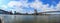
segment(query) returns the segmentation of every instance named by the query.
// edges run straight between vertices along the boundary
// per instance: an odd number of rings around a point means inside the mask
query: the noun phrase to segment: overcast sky
[[[16,11],[22,13],[27,13],[25,12],[30,13],[34,13],[34,9],[37,9],[38,12],[42,12],[49,11],[60,11],[59,8],[60,10],[60,0],[0,0],[0,9],[8,11],[11,11],[12,9],[12,12]]]

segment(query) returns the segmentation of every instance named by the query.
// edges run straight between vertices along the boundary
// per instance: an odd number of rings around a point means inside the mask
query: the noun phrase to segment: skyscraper
[[[34,15],[37,15],[37,11],[38,10],[34,9]]]

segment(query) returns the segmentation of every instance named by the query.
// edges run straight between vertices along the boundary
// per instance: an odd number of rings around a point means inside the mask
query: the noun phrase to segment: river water
[[[4,18],[4,23],[60,23],[60,15],[47,15],[49,16],[41,15],[43,16],[39,15],[36,16],[32,15],[4,15],[0,14],[0,16],[3,16]]]

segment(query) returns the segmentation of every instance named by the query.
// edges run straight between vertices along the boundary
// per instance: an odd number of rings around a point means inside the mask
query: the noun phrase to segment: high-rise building
[[[14,14],[16,14],[16,11],[14,11]]]
[[[34,9],[34,15],[37,15],[37,11],[38,10]]]

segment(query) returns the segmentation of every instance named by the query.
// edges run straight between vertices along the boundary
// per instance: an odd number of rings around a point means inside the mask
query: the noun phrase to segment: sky
[[[14,11],[22,13],[27,13],[25,12],[30,13],[34,13],[34,9],[35,9],[39,12],[43,12],[50,11],[60,11],[59,8],[60,10],[60,0],[0,0],[0,9],[7,11],[10,11],[8,12],[12,11],[14,14]]]

